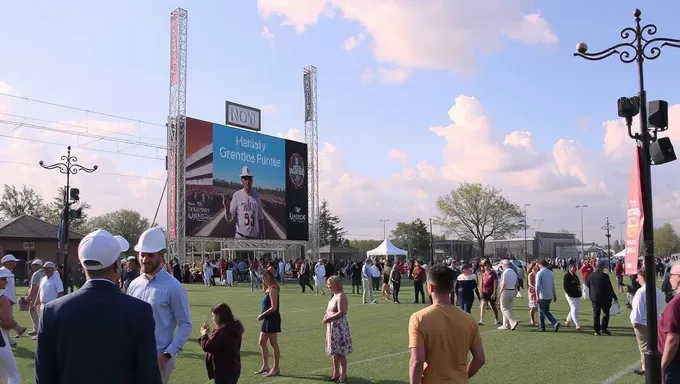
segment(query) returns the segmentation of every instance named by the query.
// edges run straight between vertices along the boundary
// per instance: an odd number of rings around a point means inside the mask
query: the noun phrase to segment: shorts
[[[489,292],[482,292],[481,295],[481,300],[491,302],[495,302],[496,300],[497,299],[492,299],[493,295],[494,297],[493,293]]]
[[[518,279],[518,288],[520,289],[524,289],[524,280],[522,279]]]

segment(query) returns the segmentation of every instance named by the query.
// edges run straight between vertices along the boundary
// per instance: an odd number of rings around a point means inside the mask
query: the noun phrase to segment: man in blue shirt
[[[134,248],[139,254],[139,259],[143,273],[129,284],[127,294],[147,302],[151,305],[155,322],[155,335],[159,366],[163,383],[167,384],[170,376],[175,367],[175,357],[183,348],[191,333],[192,325],[188,301],[185,289],[173,276],[168,273],[163,264],[164,253],[166,249],[165,234],[160,228],[155,227],[144,232],[141,236],[138,243]]]
[[[553,327],[555,332],[559,331],[560,324],[550,312],[550,305],[551,301],[557,302],[557,298],[555,290],[554,276],[552,271],[547,268],[548,264],[546,260],[542,260],[538,263],[540,269],[536,276],[536,289],[538,298],[539,312],[539,331],[544,332],[545,330],[545,318],[547,317]]]

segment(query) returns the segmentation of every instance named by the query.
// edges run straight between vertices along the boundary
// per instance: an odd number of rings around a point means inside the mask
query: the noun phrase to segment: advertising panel
[[[307,240],[307,148],[306,144],[194,119],[187,118],[186,135],[186,199],[187,205],[186,236],[197,237],[285,240]]]
[[[624,262],[626,275],[633,275],[637,274],[638,268],[638,261],[640,249],[640,237],[644,220],[644,212],[642,204],[642,196],[640,180],[640,167],[638,151],[640,151],[636,145],[631,173],[629,181],[629,186],[626,215],[626,229],[625,258]]]

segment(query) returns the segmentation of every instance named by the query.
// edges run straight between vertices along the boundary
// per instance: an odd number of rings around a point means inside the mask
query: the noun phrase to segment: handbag
[[[621,309],[618,303],[614,300],[612,300],[612,304],[610,308],[610,316],[614,316],[619,314],[621,313]]]

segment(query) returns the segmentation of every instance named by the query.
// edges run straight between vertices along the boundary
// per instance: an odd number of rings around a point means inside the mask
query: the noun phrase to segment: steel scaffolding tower
[[[309,229],[309,239],[307,247],[307,257],[316,258],[319,253],[319,212],[320,208],[319,193],[319,180],[318,163],[319,159],[317,113],[317,71],[316,67],[310,65],[303,69],[303,81],[305,100],[305,140],[308,146],[308,199],[309,211],[308,215]]]

